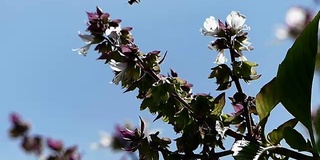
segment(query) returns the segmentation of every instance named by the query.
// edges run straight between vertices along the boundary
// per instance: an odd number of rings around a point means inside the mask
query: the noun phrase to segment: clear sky
[[[163,73],[167,73],[171,67],[178,72],[181,77],[194,84],[193,92],[211,93],[214,97],[218,94],[214,80],[207,80],[211,67],[216,66],[213,62],[216,56],[216,52],[210,51],[207,47],[212,38],[202,36],[199,31],[205,19],[211,15],[224,21],[227,15],[233,10],[239,11],[248,17],[246,24],[250,26],[249,37],[255,49],[244,54],[248,59],[256,62],[260,65],[257,69],[262,75],[261,79],[253,82],[249,85],[243,84],[245,92],[249,95],[256,95],[262,86],[275,76],[278,65],[284,57],[287,50],[291,44],[290,40],[277,45],[273,44],[275,25],[283,23],[285,12],[291,5],[298,4],[309,6],[314,6],[313,0],[271,1],[226,1],[204,0],[199,1],[175,0],[143,0],[139,5],[129,6],[125,0],[92,0],[88,1],[80,0],[0,0],[1,35],[0,44],[1,48],[0,69],[1,76],[0,83],[0,152],[0,160],[32,160],[36,158],[24,154],[19,150],[18,143],[9,139],[7,135],[7,130],[9,126],[8,114],[13,111],[19,112],[25,118],[32,123],[32,132],[64,140],[67,145],[79,144],[80,151],[84,151],[84,159],[92,160],[107,159],[118,159],[120,155],[105,151],[92,151],[89,147],[91,143],[99,140],[98,132],[102,130],[112,132],[115,124],[131,121],[138,125],[138,115],[151,120],[155,118],[146,111],[139,112],[139,101],[135,99],[135,93],[123,94],[120,87],[109,83],[112,79],[113,75],[110,68],[101,61],[97,61],[98,54],[91,50],[86,58],[70,50],[85,45],[77,35],[78,30],[84,33],[85,27],[86,11],[95,11],[95,6],[99,6],[105,11],[110,13],[112,18],[122,18],[122,26],[130,26],[134,28],[132,32],[141,50],[146,52],[154,50],[168,51],[168,55],[162,69]],[[274,111],[273,120],[269,122],[268,127],[275,127],[290,117],[280,106]],[[164,137],[172,135],[169,127],[160,123],[151,124],[151,128],[162,128]],[[232,112],[231,106],[227,104],[225,112]],[[317,90],[313,97],[318,97],[319,85],[315,85]],[[314,98],[313,104],[320,102]],[[232,95],[233,89],[231,89],[228,96]]]

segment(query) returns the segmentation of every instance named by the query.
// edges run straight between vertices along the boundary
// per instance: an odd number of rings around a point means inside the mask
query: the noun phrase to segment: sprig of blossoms
[[[243,56],[242,51],[249,51],[253,49],[249,41],[248,34],[245,30],[250,30],[249,26],[245,25],[246,17],[239,12],[233,11],[227,16],[225,24],[221,20],[217,20],[212,16],[211,16],[205,20],[204,25],[203,23],[204,28],[201,28],[200,31],[204,36],[210,36],[218,38],[211,42],[208,46],[209,49],[218,51],[218,54],[215,63],[220,64],[224,64],[228,61],[224,53],[224,49],[228,49],[232,47],[236,50],[234,57],[239,58],[239,61],[247,61],[247,59]],[[228,37],[232,38],[231,43],[227,42]]]
[[[35,155],[39,157],[39,160],[81,160],[82,156],[78,151],[78,147],[76,146],[66,147],[64,146],[62,141],[58,140],[55,140],[51,138],[44,138],[43,136],[39,135],[33,135],[29,134],[30,130],[30,126],[29,123],[25,122],[17,113],[11,113],[10,116],[11,127],[9,131],[9,134],[11,138],[16,139],[20,139],[21,141],[21,148],[27,153],[35,154]],[[44,153],[45,148],[46,149],[50,150],[50,154],[46,155]]]

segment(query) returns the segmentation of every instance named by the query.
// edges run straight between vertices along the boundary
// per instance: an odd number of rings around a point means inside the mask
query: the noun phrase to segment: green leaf
[[[233,145],[231,150],[234,152],[232,155],[233,156],[235,160],[257,160],[262,158],[263,148],[257,143],[248,141],[243,139],[244,140],[237,140]]]
[[[309,23],[301,34],[296,40],[293,45],[288,51],[286,56],[282,63],[279,66],[277,76],[277,86],[280,96],[280,101],[286,109],[304,125],[309,131],[309,133],[313,135],[312,131],[311,114],[311,92],[312,84],[314,73],[316,56],[317,52],[318,38],[318,24],[320,16],[319,12],[316,17]]]
[[[256,109],[258,113],[260,120],[261,121],[268,116],[271,111],[279,102],[279,97],[276,86],[276,78],[273,78],[272,80],[263,86],[258,94],[257,93],[256,100]]]
[[[222,93],[215,98],[213,102],[214,106],[214,110],[210,113],[213,115],[220,116],[222,112],[224,105],[225,107],[225,101],[226,103],[225,98],[225,92]]]
[[[286,142],[291,148],[296,149],[299,151],[308,151],[312,150],[307,143],[303,136],[296,130],[290,127],[286,127],[284,130],[284,138]]]
[[[269,142],[274,145],[278,145],[280,142],[284,137],[284,132],[285,128],[294,128],[298,122],[298,120],[296,119],[291,119],[281,125],[276,129],[275,129],[271,132],[269,133],[267,137]]]
[[[140,106],[140,109],[141,111],[146,109],[148,107],[152,106],[154,104],[153,101],[154,103],[153,98],[145,98],[142,102]]]
[[[216,83],[220,85],[221,86],[223,87],[219,90],[228,89],[225,87],[229,86],[228,84],[230,77],[231,70],[230,69],[227,65],[223,64],[221,64],[218,66],[210,69],[213,71],[211,72],[208,78],[210,79],[212,78],[216,78]]]

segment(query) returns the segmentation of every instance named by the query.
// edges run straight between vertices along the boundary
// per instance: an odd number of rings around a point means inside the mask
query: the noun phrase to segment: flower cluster
[[[300,34],[308,23],[312,20],[314,14],[313,14],[311,10],[305,7],[301,6],[293,6],[287,10],[285,17],[285,24],[284,26],[280,26],[276,28],[276,32],[275,35],[278,40],[284,40],[290,38],[296,39]]]
[[[131,27],[127,27],[121,28],[121,19],[111,19],[109,14],[103,12],[98,6],[95,12],[87,12],[88,19],[87,26],[88,26],[86,31],[91,33],[87,34],[78,33],[79,37],[87,44],[79,48],[73,49],[71,50],[76,51],[81,55],[86,56],[88,51],[92,45],[96,44],[95,50],[102,54],[98,59],[102,60],[106,60],[106,63],[108,63],[115,74],[112,82],[118,85],[120,81],[124,79],[127,71],[126,69],[128,65],[135,65],[134,58],[134,54],[138,51],[138,47],[132,43],[134,40],[130,32],[132,29]]]
[[[220,19],[216,20],[215,17],[211,16],[205,20],[204,24],[204,28],[200,29],[200,32],[205,36],[212,36],[217,38],[216,40],[211,42],[207,47],[212,50],[216,50],[219,52],[217,57],[215,63],[220,64],[224,64],[228,61],[224,53],[224,49],[230,49],[231,46],[236,51],[233,56],[239,59],[239,61],[247,61],[244,55],[243,57],[242,51],[249,51],[253,49],[250,42],[248,42],[248,34],[245,30],[250,30],[249,26],[245,25],[246,17],[239,12],[233,11],[227,16],[225,24]]]
[[[32,135],[28,134],[28,133],[30,129],[30,125],[26,122],[22,120],[20,116],[16,113],[12,113],[10,116],[10,121],[12,125],[12,126],[9,131],[9,133],[10,137],[15,139],[20,138],[21,138],[21,145],[22,149],[28,153],[32,153],[40,157],[40,160],[81,160],[81,156],[78,152],[77,150],[77,146],[73,146],[65,148],[64,149],[63,142],[59,140],[54,140],[50,138],[45,139],[43,136],[37,135]],[[43,155],[44,150],[44,146],[46,146],[50,150],[51,154],[47,155]]]

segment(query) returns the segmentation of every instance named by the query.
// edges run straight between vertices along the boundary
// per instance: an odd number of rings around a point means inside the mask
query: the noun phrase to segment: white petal
[[[227,61],[227,59],[224,54],[224,50],[222,50],[218,53],[217,57],[215,61],[215,63],[220,64],[225,64]]]
[[[278,26],[275,30],[275,37],[279,40],[284,40],[288,38],[289,36],[289,32],[288,28],[287,28],[283,26],[279,27]]]
[[[207,17],[203,25],[204,27],[204,29],[200,29],[200,32],[205,36],[215,36],[219,31],[219,25],[217,20],[212,16],[211,15],[208,19]]]
[[[122,77],[123,72],[121,72],[116,75],[115,76],[112,81],[112,83],[116,84],[117,85],[118,85]]]
[[[116,62],[116,61],[112,59],[109,63],[110,66],[112,70],[119,72],[120,72],[126,69],[127,65],[127,63],[125,62]]]
[[[304,8],[295,6],[295,7],[290,8],[287,12],[286,15],[285,20],[286,24],[290,27],[296,27],[301,28],[299,27],[304,27],[306,19],[307,13],[307,12]]]
[[[90,48],[91,44],[87,44],[86,46],[80,48],[74,49],[72,49],[72,51],[76,51],[81,55],[86,56],[88,51]]]
[[[78,30],[78,35],[83,41],[87,43],[91,43],[94,39],[94,36],[92,35],[85,34],[81,34],[80,30],[79,32]]]
[[[241,29],[244,24],[246,20],[246,17],[243,15],[239,13],[241,12],[233,11],[226,17],[228,18],[226,18],[228,25],[230,25],[233,29],[237,30]]]
[[[118,38],[118,37],[120,34],[121,29],[120,25],[117,27],[111,27],[107,29],[106,29],[105,33],[108,37],[113,38]]]
[[[204,23],[204,28],[208,31],[213,31],[217,29],[218,27],[218,23],[213,16],[210,16],[209,19],[208,17]]]
[[[111,145],[112,141],[112,137],[109,133],[105,132],[101,132],[100,135],[101,137],[99,143],[102,147],[109,147]]]
[[[243,61],[247,61],[247,58],[246,57],[242,55],[243,56],[238,57],[240,61],[245,62]]]

